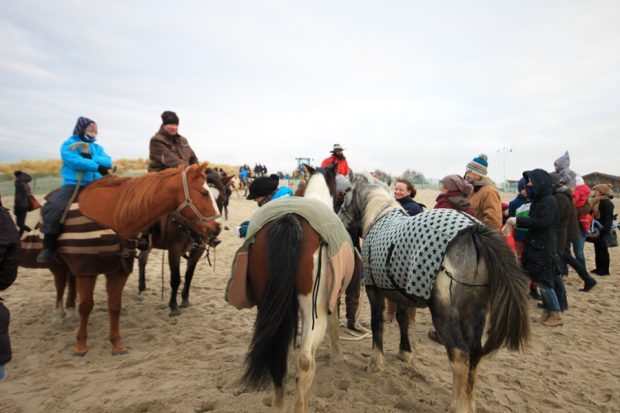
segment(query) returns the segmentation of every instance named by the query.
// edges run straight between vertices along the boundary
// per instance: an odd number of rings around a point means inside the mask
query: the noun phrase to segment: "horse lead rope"
[[[323,246],[326,244],[321,240],[319,248],[318,269],[317,276],[314,283],[312,293],[312,325],[311,329],[314,331],[315,319],[318,319],[317,303],[318,297],[318,290],[320,282],[321,273],[322,265],[322,256]]]

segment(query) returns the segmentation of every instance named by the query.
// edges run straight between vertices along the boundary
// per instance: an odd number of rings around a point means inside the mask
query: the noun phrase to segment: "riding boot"
[[[553,327],[562,326],[563,322],[560,315],[560,312],[552,311],[554,312],[550,312],[550,315],[548,319],[544,321],[542,321],[542,324],[549,327]]]
[[[534,318],[533,321],[543,323],[543,324],[549,319],[551,315],[551,311],[546,308],[545,308],[540,318]]]
[[[52,257],[56,251],[57,240],[60,234],[45,234],[43,241],[43,248],[37,257],[36,261],[39,263],[49,263]]]

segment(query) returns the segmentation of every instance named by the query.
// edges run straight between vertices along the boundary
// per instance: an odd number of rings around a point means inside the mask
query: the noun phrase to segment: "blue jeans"
[[[554,278],[554,289],[557,300],[559,305],[560,311],[564,311],[564,310],[568,309],[568,305],[566,291],[564,282],[561,274],[557,274]],[[553,311],[555,310],[550,310]]]
[[[556,312],[560,312],[560,307],[557,296],[554,289],[546,286],[540,282],[539,287],[544,303],[549,311]]]
[[[586,240],[585,231],[580,228],[580,235],[579,239],[572,241],[573,250],[575,255],[575,258],[582,264],[585,269],[586,263],[584,252],[584,247]]]

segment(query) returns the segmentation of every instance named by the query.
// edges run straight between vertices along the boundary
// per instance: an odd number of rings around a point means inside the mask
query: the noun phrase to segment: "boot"
[[[542,320],[542,324],[549,327],[553,327],[562,326],[563,322],[560,315],[560,312],[556,312],[554,311],[550,313],[550,315],[547,320],[543,321]]]
[[[533,321],[543,323],[543,324],[550,318],[551,312],[546,308],[545,308],[540,318],[533,318]]]
[[[540,294],[539,293],[537,288],[535,287],[531,288],[530,289],[529,296],[534,299],[536,300],[540,300],[541,298]]]
[[[43,248],[37,257],[36,261],[39,263],[48,263],[51,261],[52,257],[56,251],[56,247],[57,241],[59,234],[45,234],[43,241]]]
[[[583,289],[580,289],[580,291],[585,292],[587,292],[591,290],[597,283],[597,282],[594,278],[590,277],[590,278],[585,280]]]

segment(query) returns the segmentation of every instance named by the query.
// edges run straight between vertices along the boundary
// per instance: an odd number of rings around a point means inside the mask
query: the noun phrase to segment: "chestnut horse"
[[[187,257],[187,266],[184,278],[184,284],[181,294],[182,301],[180,307],[190,307],[189,293],[194,273],[198,262],[205,252],[207,245],[214,247],[220,242],[217,238],[205,239],[202,234],[197,232],[185,221],[173,216],[169,215],[161,218],[160,222],[165,228],[153,234],[151,240],[149,249],[140,252],[138,256],[139,266],[139,278],[138,287],[140,293],[146,290],[146,267],[151,250],[155,248],[168,251],[168,262],[170,270],[170,282],[171,292],[169,302],[170,316],[181,315],[177,301],[178,290],[181,283],[180,265],[181,257]],[[228,202],[227,185],[232,177],[221,177],[216,172],[207,170],[207,183],[213,194],[219,211],[224,211]]]
[[[76,287],[79,298],[80,321],[74,354],[82,356],[87,353],[87,327],[88,319],[94,305],[93,294],[98,273],[105,272],[110,324],[109,337],[114,355],[127,353],[120,334],[119,325],[123,289],[129,275],[135,254],[135,237],[159,217],[172,212],[189,223],[193,229],[208,238],[216,236],[221,231],[220,216],[213,196],[205,181],[206,164],[190,166],[186,169],[170,169],[136,178],[121,178],[111,175],[89,184],[79,193],[79,210],[72,207],[74,214],[73,239],[77,240],[85,238],[79,234],[81,227],[84,236],[90,236],[92,225],[106,226],[96,232],[103,234],[89,247],[63,247],[63,234],[59,239],[59,250],[54,257],[54,262],[50,267],[54,273],[57,291],[57,302],[62,299],[65,284],[75,274]],[[99,260],[84,251],[97,248],[101,250],[107,248],[114,251]],[[112,270],[92,271],[100,263],[114,264],[114,259],[117,263]],[[67,306],[75,303],[71,294],[71,281]],[[113,230],[117,236],[112,235],[105,228]],[[89,268],[89,274],[83,274],[84,268]]]
[[[401,207],[391,198],[385,186],[372,177],[357,174],[352,181],[352,191],[347,194],[339,215],[346,226],[360,224],[365,241],[362,256],[367,265],[365,283],[371,307],[371,320],[373,339],[373,349],[370,364],[370,370],[379,371],[383,369],[383,314],[385,297],[398,303],[396,318],[400,329],[400,359],[408,363],[412,358],[408,332],[407,307],[429,307],[434,326],[447,352],[453,373],[453,398],[451,412],[474,412],[476,408],[475,399],[476,370],[481,357],[504,346],[513,351],[523,347],[530,336],[527,301],[527,279],[518,266],[510,249],[497,232],[457,211],[450,210],[438,210],[390,221],[393,211]],[[390,265],[391,259],[402,251],[397,243],[408,243],[418,234],[410,233],[395,242],[393,237],[385,263],[381,254],[370,254],[381,250],[386,244],[382,233],[393,231],[389,222],[393,222],[401,228],[407,228],[402,220],[421,220],[425,214],[434,214],[439,211],[445,211],[449,219],[466,219],[474,223],[467,230],[459,233],[447,245],[443,259],[430,290],[430,299],[424,299],[408,292],[395,280],[406,279],[411,269],[396,258],[396,264]],[[446,227],[429,221],[428,234],[442,233]],[[376,280],[384,273],[391,280],[391,288],[378,286]],[[481,340],[488,314],[489,324],[486,343],[482,345]],[[409,253],[417,257],[418,250]],[[381,274],[372,274],[377,268]]]
[[[337,295],[344,290],[353,270],[353,252],[350,243],[345,242],[340,250],[347,261],[346,269],[342,269],[343,274],[336,274],[339,270],[332,265],[324,238],[300,214],[283,211],[255,233],[254,242],[250,243],[247,261],[247,281],[249,294],[259,306],[253,336],[245,365],[245,372],[241,382],[248,388],[263,389],[271,379],[274,385],[272,407],[282,410],[284,403],[284,381],[290,344],[296,339],[299,313],[302,319],[301,343],[297,363],[297,396],[295,404],[295,412],[306,412],[308,407],[310,389],[316,370],[315,353],[327,329],[331,338],[332,360],[343,360],[339,341],[337,312],[332,307]],[[335,187],[334,171],[308,168],[311,176],[305,188],[304,198],[297,197],[274,200],[260,208],[252,219],[264,209],[286,207],[294,201],[320,209],[334,219],[330,221],[330,231],[342,231],[347,238],[346,230],[332,210]],[[348,278],[344,284],[332,286],[330,291],[328,277],[333,272],[336,277]]]

